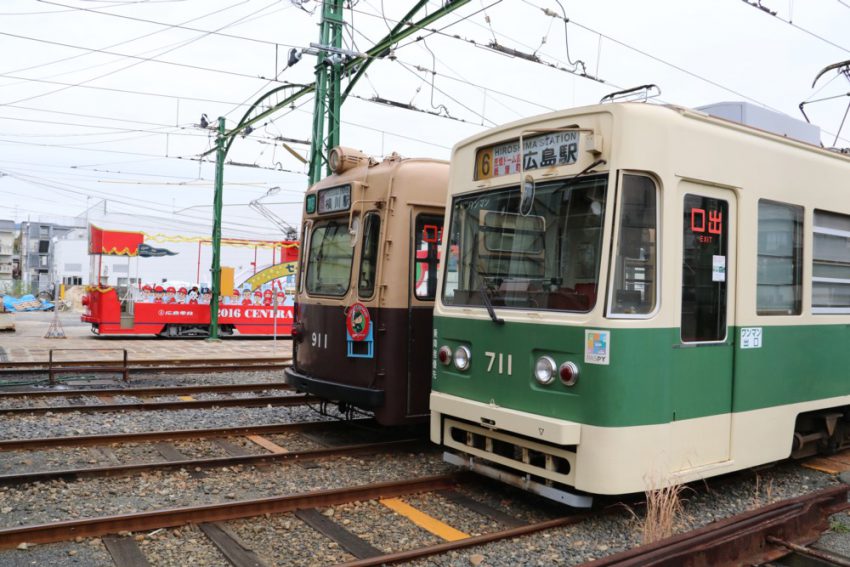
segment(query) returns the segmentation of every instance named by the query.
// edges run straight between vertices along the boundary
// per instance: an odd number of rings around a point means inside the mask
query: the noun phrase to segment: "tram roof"
[[[641,115],[653,114],[659,118],[674,121],[680,118],[697,120],[720,127],[730,128],[749,134],[799,147],[844,161],[850,161],[850,155],[794,138],[785,136],[750,125],[709,114],[701,110],[670,104],[657,104],[641,102],[617,102],[613,103],[591,105],[559,110],[525,118],[492,128],[461,140],[453,146],[453,153],[464,147],[481,145],[481,140],[485,138],[493,138],[504,132],[505,139],[513,138],[515,132],[524,128],[555,120],[581,115],[608,114],[616,118]]]

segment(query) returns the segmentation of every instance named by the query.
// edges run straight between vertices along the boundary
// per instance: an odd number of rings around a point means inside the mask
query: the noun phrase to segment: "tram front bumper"
[[[290,367],[284,370],[286,383],[296,389],[328,400],[344,402],[365,409],[371,409],[384,407],[385,392],[381,390],[350,385],[324,380],[303,374]]]
[[[432,414],[443,414],[475,423],[487,429],[502,430],[559,446],[578,445],[581,437],[581,424],[491,405],[438,392],[431,392],[430,397],[430,407]],[[436,443],[441,443],[441,427],[439,419],[431,419],[431,440]]]

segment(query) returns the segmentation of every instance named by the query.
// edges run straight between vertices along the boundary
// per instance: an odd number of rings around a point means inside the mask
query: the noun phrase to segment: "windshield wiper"
[[[598,159],[592,163],[580,172],[574,175],[570,180],[576,179],[590,172],[594,168],[600,165],[607,164],[607,161],[603,159]]]
[[[496,314],[482,277],[477,272],[479,283],[479,289],[483,302],[492,321],[498,325],[502,325],[505,323],[504,319],[498,317]]]

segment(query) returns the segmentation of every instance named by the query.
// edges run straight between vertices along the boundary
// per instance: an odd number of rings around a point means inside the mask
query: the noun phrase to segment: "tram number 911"
[[[512,375],[512,355],[508,354],[506,355],[502,353],[490,352],[489,351],[484,353],[488,359],[487,372],[490,373],[494,372],[494,367],[495,365],[497,367],[495,371],[498,374]]]
[[[311,344],[313,347],[327,349],[328,337],[328,333],[321,333],[313,332],[311,336]]]

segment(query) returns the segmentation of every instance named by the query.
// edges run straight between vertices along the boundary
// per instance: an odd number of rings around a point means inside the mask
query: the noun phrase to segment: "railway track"
[[[0,529],[0,548],[13,548],[23,543],[48,543],[72,540],[78,537],[96,537],[114,533],[146,531],[195,523],[217,522],[331,506],[359,501],[397,497],[452,488],[469,479],[465,473],[454,474],[419,478],[401,481],[383,482],[344,488],[303,492],[289,495],[197,506],[167,509],[138,513],[98,517]]]
[[[807,545],[815,542],[828,527],[828,516],[849,509],[848,496],[850,486],[841,485],[782,501],[709,524],[701,528],[592,562],[587,567],[683,567],[770,564],[793,552],[820,560],[819,565],[850,565],[849,559],[810,549]]]
[[[120,374],[125,381],[129,381],[132,374],[165,373],[179,373],[183,372],[204,373],[265,370],[281,370],[289,366],[291,358],[270,357],[249,359],[235,358],[172,359],[151,359],[129,360],[126,349],[114,349],[123,352],[122,358],[91,360],[54,360],[51,349],[48,361],[6,362],[0,364],[0,376],[27,374],[47,374],[50,382],[55,384],[57,375],[66,374]]]
[[[114,396],[119,395],[152,397],[170,395],[191,395],[201,393],[218,393],[251,392],[270,390],[292,390],[289,385],[282,383],[264,383],[255,383],[219,384],[207,385],[188,385],[149,387],[126,386],[121,388],[108,388],[96,387],[71,389],[66,387],[60,389],[28,388],[0,392],[0,401],[23,397],[34,399],[61,397],[90,396]]]
[[[120,566],[127,555],[143,559],[145,554],[133,537],[116,537],[110,534],[152,532],[196,523],[202,532],[234,566],[267,566],[259,557],[263,553],[238,538],[225,522],[271,515],[289,514],[305,525],[288,534],[291,538],[301,530],[314,530],[335,543],[346,555],[340,562],[347,567],[392,564],[419,559],[572,525],[607,514],[625,513],[618,506],[578,513],[565,510],[566,514],[537,521],[523,521],[481,501],[467,496],[461,489],[479,484],[480,478],[466,472],[290,494],[278,496],[46,523],[0,529],[0,548],[16,547],[22,544],[46,543],[107,536],[102,540]],[[848,486],[839,486],[777,503],[728,518],[666,540],[626,551],[592,563],[593,567],[674,566],[759,564],[776,561],[792,552],[817,558],[829,565],[849,565],[843,559],[806,547],[818,537],[831,514],[847,509]],[[374,507],[384,506],[443,539],[436,544],[388,551],[393,542],[377,543],[363,538],[322,509],[367,502]],[[222,466],[293,461],[414,449],[417,443],[402,440],[375,444],[354,445],[316,450],[255,456],[242,461],[212,459],[200,461],[200,466]],[[476,535],[465,534],[406,504],[432,495],[492,520],[502,527]],[[152,465],[133,465],[115,474],[144,470]],[[189,463],[171,462],[155,466],[189,468]],[[311,429],[321,424],[294,424],[287,429]],[[53,471],[49,475],[82,474],[87,471]],[[446,529],[455,531],[455,535],[444,536]],[[183,436],[186,432],[162,432]],[[0,483],[19,479],[0,478]],[[33,477],[29,481],[48,479]]]
[[[258,435],[269,435],[283,433],[314,431],[332,422],[297,422],[291,423],[267,425],[161,431],[53,437],[24,439],[12,439],[0,440],[0,451],[25,450],[32,450],[63,447],[77,447],[126,443],[137,443],[157,441],[165,441]],[[358,426],[371,423],[371,420],[358,420],[347,424]]]
[[[290,461],[303,461],[395,451],[423,451],[428,449],[422,439],[409,436],[381,441],[356,443],[290,452],[269,439],[270,435],[302,433],[318,435],[339,426],[339,422],[324,422],[318,421],[265,426],[146,432],[142,433],[0,441],[0,452],[31,451],[46,448],[121,445],[127,446],[154,443],[153,447],[165,460],[150,462],[42,470],[0,475],[0,486],[11,486],[56,480],[70,481],[79,479],[185,468],[195,471],[203,468],[280,463]],[[229,454],[223,457],[187,458],[168,442],[179,440],[203,440],[210,439]],[[366,419],[342,424],[346,429],[358,428],[367,434],[377,432],[372,421]],[[254,454],[227,440],[240,437],[265,452]]]
[[[281,396],[259,396],[232,398],[221,398],[200,400],[194,399],[182,399],[178,401],[156,401],[148,400],[139,402],[84,404],[74,405],[0,408],[0,418],[5,416],[71,413],[89,413],[143,411],[169,411],[189,409],[205,409],[217,407],[237,407],[296,406],[320,402],[321,398],[300,394],[289,394]],[[126,391],[122,395],[129,395]]]
[[[292,513],[297,519],[336,543],[351,559],[341,563],[347,567],[386,565],[415,560],[580,523],[604,513],[612,513],[612,509],[573,513],[540,521],[524,523],[486,504],[473,500],[457,490],[477,479],[468,473],[457,473],[263,498],[56,522],[0,529],[0,548],[11,548],[23,544],[41,544],[127,532],[147,532],[196,523],[233,565],[264,565],[257,552],[238,540],[223,522],[267,515]],[[816,540],[829,515],[847,508],[848,486],[831,488],[750,511],[656,543],[635,548],[591,563],[592,567],[674,566],[762,564],[778,560],[792,552],[815,557],[829,565],[847,565],[846,559],[808,548],[806,544]],[[507,527],[478,535],[448,538],[440,543],[396,551],[386,552],[360,537],[320,509],[366,501],[377,501],[397,510],[401,500],[432,493],[494,520]],[[131,537],[104,539],[108,549],[120,547],[122,552],[143,557],[143,553]],[[401,514],[436,534],[435,519],[409,514],[402,509]]]

